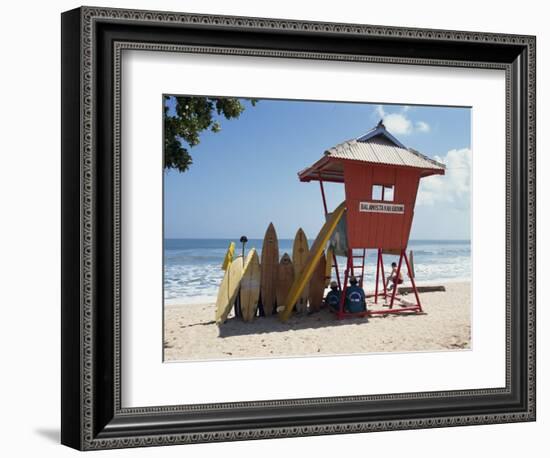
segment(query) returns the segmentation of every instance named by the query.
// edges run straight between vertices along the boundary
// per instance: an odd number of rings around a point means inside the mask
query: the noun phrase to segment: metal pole
[[[323,183],[321,173],[319,170],[318,174],[320,186],[322,197],[323,204],[325,215],[325,217],[328,213],[328,210],[326,201]]]
[[[245,235],[241,236],[240,241],[242,244],[242,262],[244,268],[245,262],[245,245],[248,241],[247,237]],[[235,313],[237,317],[241,317],[242,315],[240,297],[240,293],[239,293],[236,300],[235,307]]]
[[[241,235],[240,241],[242,244],[242,251],[243,265],[244,267],[245,251],[245,245],[248,241],[247,237],[244,234],[242,237]]]

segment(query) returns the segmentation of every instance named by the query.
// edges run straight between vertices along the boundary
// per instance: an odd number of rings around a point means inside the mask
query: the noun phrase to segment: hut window
[[[376,184],[372,186],[372,199],[375,200],[382,200],[383,190],[383,186],[381,185],[376,185]]]
[[[394,199],[394,187],[393,185],[391,186],[384,186],[383,189],[383,195],[382,200],[392,202]]]
[[[391,202],[394,201],[394,185],[386,185],[374,184],[372,187],[372,200],[387,201]]]

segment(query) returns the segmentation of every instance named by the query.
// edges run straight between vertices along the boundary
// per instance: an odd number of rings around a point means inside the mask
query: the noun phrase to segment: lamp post
[[[243,264],[244,266],[245,250],[245,246],[248,241],[248,239],[244,234],[242,237],[241,235],[240,241],[242,244],[242,250]]]
[[[242,260],[243,266],[244,268],[245,260],[245,246],[248,241],[248,238],[245,235],[241,236],[240,241],[242,244]],[[242,317],[240,299],[240,295],[239,293],[235,306],[235,312],[236,316],[241,317]]]

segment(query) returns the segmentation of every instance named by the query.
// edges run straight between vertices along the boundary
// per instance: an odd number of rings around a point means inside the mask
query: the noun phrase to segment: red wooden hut
[[[328,214],[323,182],[345,183],[346,214],[344,227],[347,262],[342,290],[339,318],[349,315],[344,312],[344,299],[349,277],[353,274],[363,286],[364,268],[367,249],[375,249],[377,253],[376,281],[374,293],[369,295],[377,304],[379,295],[387,299],[388,293],[383,264],[383,254],[389,253],[399,255],[397,270],[399,276],[404,260],[417,302],[393,309],[397,287],[392,288],[390,308],[381,310],[370,309],[363,314],[412,312],[423,311],[408,257],[406,252],[414,213],[414,208],[420,179],[432,175],[445,173],[445,166],[404,145],[386,130],[381,120],[375,128],[358,138],[346,141],[327,150],[322,158],[309,167],[299,172],[299,179],[304,182],[319,181],[325,213]],[[333,261],[339,285],[341,283],[335,254]],[[384,285],[379,293],[380,279]]]

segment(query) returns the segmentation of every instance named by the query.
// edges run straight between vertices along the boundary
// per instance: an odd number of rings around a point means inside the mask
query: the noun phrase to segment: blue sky
[[[302,226],[309,238],[314,238],[322,225],[324,218],[318,182],[300,183],[296,173],[319,159],[325,150],[337,144],[365,133],[383,119],[387,129],[404,144],[445,163],[448,169],[445,176],[425,178],[421,180],[410,239],[470,239],[471,112],[470,108],[365,104],[354,103],[272,100],[261,99],[254,108],[245,100],[246,109],[238,119],[220,120],[222,130],[218,133],[203,131],[200,144],[188,150],[194,159],[190,169],[183,173],[171,170],[164,172],[164,218],[166,238],[237,238],[244,234],[251,238],[262,238],[269,223],[274,222],[279,238],[293,238],[297,228]],[[333,209],[344,199],[343,184],[326,184],[328,206]]]

